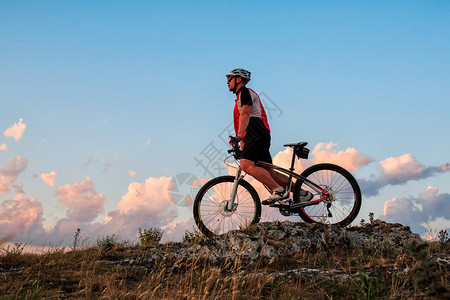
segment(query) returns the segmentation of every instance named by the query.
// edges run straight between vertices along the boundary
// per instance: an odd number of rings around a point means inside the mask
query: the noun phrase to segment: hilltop
[[[401,298],[445,298],[449,296],[450,268],[450,244],[448,236],[443,235],[439,241],[432,243],[424,242],[406,226],[375,220],[369,224],[347,228],[291,222],[268,222],[246,227],[211,239],[192,233],[185,243],[165,243],[151,242],[144,245],[115,245],[107,248],[99,246],[65,252],[57,249],[44,254],[29,254],[4,249],[0,259],[1,290],[4,298],[116,298],[133,299],[138,298],[189,299],[208,298],[229,299],[266,298],[270,299],[289,298],[338,298],[342,299]]]

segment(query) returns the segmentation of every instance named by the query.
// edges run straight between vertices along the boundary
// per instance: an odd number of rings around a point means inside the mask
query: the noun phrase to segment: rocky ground
[[[450,243],[447,235],[443,241],[429,243],[424,241],[407,226],[374,220],[369,224],[352,227],[326,226],[285,221],[262,223],[208,239],[194,232],[188,242],[180,243],[117,245],[90,247],[71,251],[57,250],[42,254],[29,254],[14,250],[4,250],[0,258],[0,289],[5,299],[38,299],[42,298],[69,299],[103,298],[120,299],[197,299],[201,298],[234,299],[262,298],[267,299],[327,299],[331,298],[342,299],[409,298],[420,299],[435,298],[450,299]]]
[[[213,263],[222,263],[226,261],[232,261],[239,259],[240,263],[247,265],[265,264],[271,261],[289,257],[294,257],[300,253],[314,253],[318,251],[327,251],[332,259],[340,260],[333,256],[333,251],[338,249],[359,250],[364,250],[368,252],[383,251],[388,251],[400,254],[409,252],[414,245],[426,244],[418,234],[412,233],[409,227],[398,224],[387,223],[380,220],[375,220],[370,224],[359,227],[324,226],[316,224],[296,223],[288,221],[280,222],[269,222],[261,223],[243,230],[230,232],[212,239],[204,239],[194,244],[168,243],[163,248],[155,245],[147,248],[148,254],[135,259],[124,259],[120,261],[104,261],[105,263],[137,265],[144,268],[160,264],[166,265],[169,269],[193,259],[207,259]],[[436,253],[429,257],[429,260],[437,265],[441,271],[446,272],[450,271],[450,253]],[[289,270],[284,273],[291,274],[301,273],[305,276],[311,276],[315,274],[321,274],[326,276],[343,272],[334,270],[321,271],[313,269]],[[174,266],[173,262],[180,262]],[[395,270],[401,272],[409,270]]]

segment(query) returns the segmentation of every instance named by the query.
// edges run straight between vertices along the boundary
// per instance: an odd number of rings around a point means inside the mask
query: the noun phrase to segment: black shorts
[[[244,139],[244,145],[243,154],[242,158],[250,160],[255,162],[260,161],[272,163],[272,159],[269,151],[271,139],[270,132],[262,123],[256,122],[251,118],[248,126],[246,132]]]

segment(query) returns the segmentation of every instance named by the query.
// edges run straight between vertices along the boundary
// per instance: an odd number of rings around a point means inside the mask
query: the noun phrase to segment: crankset
[[[293,215],[293,212],[291,210],[290,211],[288,207],[279,207],[279,209],[280,213],[284,216],[287,216],[288,217]]]

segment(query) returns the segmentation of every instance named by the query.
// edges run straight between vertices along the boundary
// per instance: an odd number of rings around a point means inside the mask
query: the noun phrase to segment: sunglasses
[[[227,83],[228,83],[233,79],[236,77],[230,77],[227,79]]]

